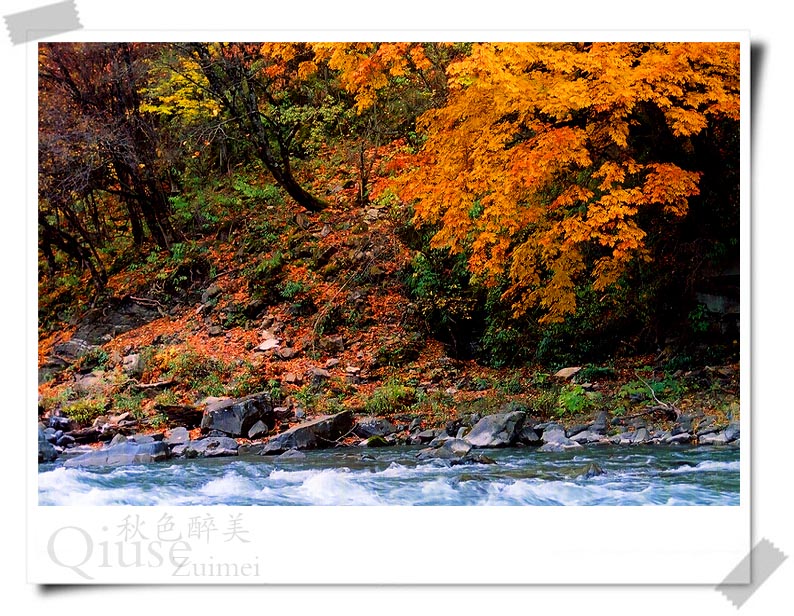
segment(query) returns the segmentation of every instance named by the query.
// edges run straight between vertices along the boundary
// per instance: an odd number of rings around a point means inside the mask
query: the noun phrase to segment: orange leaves
[[[327,62],[329,67],[337,72],[342,86],[355,96],[357,113],[362,113],[374,105],[377,99],[377,93],[391,83],[389,78],[405,76],[412,69],[427,70],[431,65],[419,43],[316,43],[311,45],[318,60]]]
[[[444,107],[427,112],[417,123],[427,139],[414,167],[399,181],[400,197],[414,204],[416,222],[440,225],[432,244],[468,254],[473,275],[488,281],[507,273],[513,283],[507,293],[518,314],[540,306],[547,322],[558,320],[575,310],[575,285],[587,282],[600,292],[617,283],[634,259],[645,259],[647,230],[640,227],[638,216],[642,210],[659,215],[686,216],[691,198],[699,194],[700,171],[684,169],[681,164],[662,159],[653,136],[667,130],[682,141],[700,134],[716,119],[738,120],[738,45],[722,43],[624,43],[587,44],[487,43],[474,45],[469,56],[448,65],[450,91]]]
[[[679,216],[683,216],[687,212],[688,198],[699,194],[698,181],[702,174],[698,172],[687,171],[669,163],[646,165],[650,171],[647,175],[643,187],[643,197],[650,203],[662,204],[666,212]]]

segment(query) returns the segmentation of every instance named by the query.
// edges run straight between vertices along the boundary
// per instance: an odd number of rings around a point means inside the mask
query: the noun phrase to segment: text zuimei
[[[214,562],[213,557],[210,556],[208,562],[192,562],[188,560],[177,566],[172,575],[175,577],[259,577],[259,568],[258,557],[254,557],[254,562],[241,563],[231,562]]]

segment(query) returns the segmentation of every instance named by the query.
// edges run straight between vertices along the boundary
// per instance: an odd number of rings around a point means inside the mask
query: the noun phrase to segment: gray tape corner
[[[44,37],[71,31],[82,29],[78,14],[75,0],[66,0],[34,9],[3,16],[13,45],[16,45],[29,42]]]
[[[785,560],[789,557],[772,544],[770,540],[764,538],[759,541],[747,556],[745,556],[720,584],[716,586],[716,590],[720,592],[738,609],[744,604]],[[750,574],[749,583],[746,579],[748,570]]]

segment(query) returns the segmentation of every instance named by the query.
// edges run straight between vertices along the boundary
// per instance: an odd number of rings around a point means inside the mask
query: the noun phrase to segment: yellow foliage
[[[539,306],[546,322],[559,321],[576,310],[575,286],[587,279],[597,291],[615,285],[632,260],[647,258],[646,233],[638,224],[639,212],[655,210],[659,216],[681,217],[687,214],[690,198],[699,194],[700,172],[646,156],[638,161],[631,143],[632,130],[647,109],[657,108],[673,136],[682,140],[703,132],[711,119],[739,120],[739,45],[730,43],[486,43],[473,45],[470,55],[451,64],[447,71],[449,93],[445,107],[426,112],[417,124],[427,139],[410,172],[398,180],[400,197],[415,206],[415,222],[437,225],[433,246],[467,253],[473,275],[488,283],[508,273],[512,285],[506,294],[518,315]],[[350,79],[377,56],[336,50],[342,55],[331,66],[356,65]],[[390,47],[377,70],[401,66],[395,59],[405,48]],[[473,217],[469,214],[475,202],[482,212]],[[361,106],[369,101],[362,86]]]

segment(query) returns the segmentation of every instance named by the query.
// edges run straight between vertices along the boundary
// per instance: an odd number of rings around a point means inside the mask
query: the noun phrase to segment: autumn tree
[[[302,139],[317,116],[314,110],[321,106],[316,98],[316,92],[302,82],[313,55],[307,44],[297,43],[274,44],[246,43],[191,43],[181,47],[199,65],[208,85],[208,90],[255,148],[258,157],[278,184],[300,205],[310,211],[319,211],[325,207],[324,201],[304,188],[296,178],[293,168],[293,159],[301,151]]]
[[[169,219],[169,201],[159,173],[156,127],[142,114],[140,97],[141,59],[150,51],[150,47],[124,43],[105,44],[60,43],[39,46],[39,144],[40,246],[51,267],[55,262],[53,249],[58,249],[89,270],[97,286],[103,285],[105,273],[97,248],[108,238],[108,228],[112,226],[114,235],[122,219],[129,228],[135,244],[139,245],[149,236],[161,247],[167,247],[173,239],[174,232]]]
[[[598,294],[607,303],[630,285],[639,265],[663,267],[658,247],[693,219],[707,220],[709,213],[692,215],[694,204],[703,205],[704,171],[715,174],[713,157],[722,162],[734,179],[738,168],[739,46],[731,43],[587,43],[581,44],[490,43],[473,45],[471,54],[449,65],[449,95],[445,106],[427,111],[418,123],[427,140],[412,169],[400,182],[401,197],[415,206],[415,223],[435,225],[432,246],[467,255],[473,278],[492,287],[507,279],[504,295],[517,317],[538,309],[541,323],[559,323],[577,311],[577,294],[583,287]],[[731,221],[738,221],[738,182],[732,181],[725,185],[721,199]],[[724,179],[711,175],[712,187]]]
[[[337,95],[342,100],[344,92],[349,99],[338,124],[338,135],[349,150],[349,158],[358,172],[357,200],[360,205],[368,203],[370,196],[369,184],[380,146],[400,140],[415,140],[416,119],[428,109],[442,105],[447,94],[446,69],[451,60],[466,53],[467,44],[450,44],[427,42],[357,42],[353,43],[315,43],[311,45],[317,70],[330,69],[334,87],[341,93]]]

